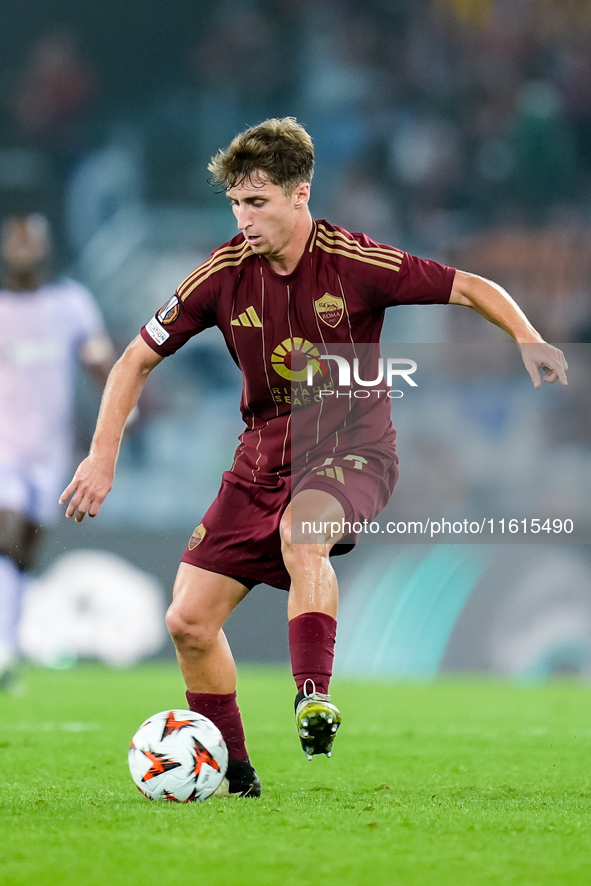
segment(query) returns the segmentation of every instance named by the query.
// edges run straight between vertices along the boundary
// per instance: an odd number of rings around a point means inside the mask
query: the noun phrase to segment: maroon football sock
[[[237,693],[224,694],[198,693],[187,691],[186,695],[190,711],[201,714],[211,720],[220,730],[228,748],[229,758],[242,761],[247,759],[248,755],[245,743],[245,736],[239,708],[236,699]]]
[[[306,680],[312,680],[318,692],[327,693],[332,672],[337,622],[333,617],[321,612],[306,612],[292,619],[289,623],[289,641],[292,669],[298,692],[303,691]]]

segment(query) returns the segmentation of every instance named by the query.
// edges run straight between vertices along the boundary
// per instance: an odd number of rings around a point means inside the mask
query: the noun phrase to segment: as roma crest
[[[204,526],[202,522],[193,532],[190,538],[188,545],[188,550],[194,550],[198,546],[205,536],[206,532],[206,528]]]
[[[325,293],[322,297],[316,300],[315,305],[316,312],[321,320],[327,325],[332,328],[336,327],[342,319],[344,312],[344,304],[342,298],[334,296],[329,293]]]

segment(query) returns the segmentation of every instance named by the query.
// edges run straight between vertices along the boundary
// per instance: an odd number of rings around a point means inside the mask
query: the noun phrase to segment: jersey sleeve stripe
[[[364,246],[353,238],[347,237],[339,231],[329,231],[319,227],[318,236],[320,238],[329,245],[338,245],[356,250],[363,254],[372,255],[378,258],[395,261],[402,261],[404,257],[404,252],[385,245],[373,247]]]
[[[315,221],[314,223],[314,228],[312,236],[310,240],[309,252],[312,253],[314,248],[319,227],[319,226]]]
[[[178,294],[184,296],[188,288],[192,287],[198,277],[212,269],[217,262],[229,257],[240,256],[240,254],[250,250],[249,243],[245,242],[232,247],[225,247],[215,251],[213,255],[205,262],[188,275],[178,288]]]
[[[223,256],[238,253],[247,245],[243,243],[233,247],[226,247],[216,250],[210,258],[195,269],[185,279],[179,288],[185,288],[187,284],[190,284],[193,278],[204,270],[208,268]]]
[[[207,261],[203,263],[197,268],[184,280],[179,288],[179,295],[187,289],[187,287],[192,285],[195,279],[213,267],[217,262],[229,257],[233,257],[240,254],[248,248],[248,244],[245,242],[233,247],[225,247],[215,251],[213,255]]]
[[[236,258],[221,262],[212,266],[207,269],[203,269],[200,275],[193,278],[190,284],[181,286],[178,291],[179,295],[183,301],[193,292],[195,288],[199,286],[215,273],[227,267],[235,267],[239,265],[248,257],[253,254],[249,247],[246,252]]]
[[[337,238],[351,245],[355,245],[362,249],[376,251],[380,252],[385,251],[391,252],[402,256],[405,252],[387,244],[376,244],[373,246],[364,246],[351,234],[345,231],[333,229],[328,229],[321,222],[318,226],[318,234],[327,238]]]
[[[393,271],[400,272],[400,266],[391,262],[379,261],[371,257],[347,251],[343,249],[329,247],[318,240],[317,245],[322,250],[327,253],[340,255],[349,258]]]
[[[355,241],[349,241],[344,238],[343,239],[328,237],[323,237],[320,235],[318,239],[318,245],[324,244],[328,246],[351,250],[354,254],[364,255],[378,260],[400,264],[402,263],[404,257],[404,253],[398,253],[390,252],[384,249],[376,249],[362,246]]]

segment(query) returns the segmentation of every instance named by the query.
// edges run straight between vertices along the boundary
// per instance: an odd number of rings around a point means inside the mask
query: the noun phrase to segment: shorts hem
[[[231,578],[247,587],[249,591],[259,584],[267,584],[278,589],[288,591],[290,580],[288,575],[287,584],[284,580],[280,583],[272,576],[265,578],[243,575],[230,574],[228,571],[215,567],[208,563],[202,562],[194,562],[194,558],[190,559],[184,554],[180,561],[216,574]]]
[[[247,587],[250,591],[260,580],[243,576],[232,575],[228,572],[214,567],[212,565],[201,562],[195,562],[184,555],[181,557],[181,562],[222,576],[227,577],[239,582]]]

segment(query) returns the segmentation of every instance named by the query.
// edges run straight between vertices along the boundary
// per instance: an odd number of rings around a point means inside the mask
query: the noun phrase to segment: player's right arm
[[[163,360],[139,335],[129,346],[110,372],[105,386],[96,427],[88,457],[81,462],[72,480],[60,497],[60,505],[69,501],[66,508],[66,517],[74,516],[77,522],[81,522],[85,515],[95,517],[112,486],[123,431],[128,417],[139,398],[148,375]]]

